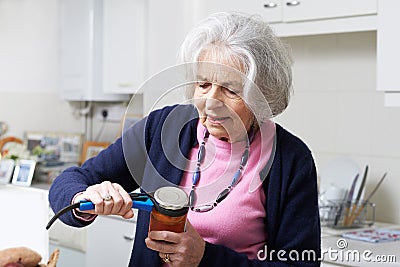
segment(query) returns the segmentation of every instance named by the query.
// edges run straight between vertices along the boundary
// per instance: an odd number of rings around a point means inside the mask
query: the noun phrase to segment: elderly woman
[[[188,214],[185,232],[149,231],[149,211],[139,211],[134,245],[129,266],[319,266],[320,242],[320,232],[317,199],[316,170],[311,152],[301,140],[269,119],[279,114],[288,106],[291,84],[291,61],[288,52],[266,23],[254,17],[239,14],[217,13],[204,20],[187,35],[180,52],[182,63],[196,64],[196,79],[188,94],[193,104],[170,106],[154,111],[127,131],[124,136],[94,158],[90,159],[80,167],[67,169],[53,182],[49,197],[53,210],[57,211],[70,204],[86,198],[95,204],[95,209],[84,213],[76,210],[61,217],[64,222],[72,226],[81,227],[90,224],[99,215],[115,214],[127,219],[132,217],[132,201],[127,192],[132,191],[142,184],[160,177],[186,190],[189,195],[196,194]],[[216,199],[221,191],[228,192],[222,199]],[[205,159],[200,159],[199,150],[205,151]],[[175,138],[177,142],[165,142],[165,136],[170,140]],[[212,186],[216,190],[201,190]]]

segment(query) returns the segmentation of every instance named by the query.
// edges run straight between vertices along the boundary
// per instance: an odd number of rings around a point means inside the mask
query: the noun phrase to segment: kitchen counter
[[[376,243],[354,240],[342,237],[341,235],[346,232],[358,230],[375,229],[400,229],[400,225],[377,222],[373,226],[369,227],[354,229],[344,229],[338,230],[326,227],[322,227],[322,251],[325,252],[322,265],[321,266],[363,266],[383,267],[387,266],[394,267],[400,267],[400,241],[396,241]]]

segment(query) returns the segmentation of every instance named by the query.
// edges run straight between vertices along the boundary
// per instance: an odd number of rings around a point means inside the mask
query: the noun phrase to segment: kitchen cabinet
[[[104,14],[103,19],[103,87],[105,92],[110,93],[124,93],[131,94],[136,93],[138,88],[145,78],[146,68],[146,24],[147,0],[104,0],[103,5]]]
[[[45,261],[48,259],[49,243],[49,235],[45,227],[48,221],[48,191],[30,187],[17,186],[8,184],[6,185],[0,185],[0,206],[1,216],[0,239],[0,250],[7,248],[25,246],[39,253]]]
[[[134,210],[135,214],[134,218],[126,220],[118,216],[98,216],[94,222],[86,227],[80,228],[76,228],[66,225],[58,220],[53,225],[49,230],[50,240],[50,253],[56,248],[60,248],[60,258],[57,266],[63,267],[78,266],[86,267],[107,266],[128,266],[132,249],[136,227],[136,222],[137,210]]]
[[[197,0],[197,9],[199,13],[204,16],[215,12],[228,11],[234,11],[261,15],[265,21],[272,23],[279,22],[291,22],[308,20],[325,19],[376,14],[377,10],[377,0],[323,0],[325,1],[317,0],[265,0],[263,1],[259,0],[247,2],[239,0],[232,1],[228,0],[213,1],[211,0]]]
[[[400,37],[398,34],[398,26],[400,19],[398,12],[400,9],[400,1],[396,0],[380,0],[378,10],[377,42],[377,91],[385,91],[384,96],[385,106],[400,106],[400,81],[398,78],[398,71],[397,67],[400,60],[400,53],[399,49],[400,45]]]
[[[376,30],[377,0],[332,0],[328,1],[314,0],[273,0],[244,2],[239,0],[232,1],[226,0],[221,1],[201,0],[196,0],[196,17],[201,18],[218,11],[234,11],[260,15],[266,21],[270,23],[278,36],[291,36],[345,32],[357,31]]]
[[[400,91],[400,86],[399,73],[397,67],[400,61],[400,53],[399,49],[400,45],[400,37],[398,33],[398,27],[400,20],[398,11],[400,10],[400,1],[396,0],[380,0],[378,18],[377,41],[377,89],[381,91]]]
[[[75,250],[68,247],[65,247],[59,244],[51,242],[49,246],[49,251],[50,255],[55,249],[59,249],[60,251],[59,257],[57,263],[57,267],[87,267],[85,261],[86,263],[86,257],[84,252]]]
[[[148,5],[147,24],[148,33],[147,34],[148,45],[147,54],[147,72],[150,77],[168,68],[177,64],[177,56],[179,48],[189,30],[197,20],[193,17],[194,11],[194,7],[192,1],[182,0],[147,0]],[[171,104],[184,98],[167,97],[171,100],[167,100],[164,94],[167,89],[164,84],[160,84],[147,89],[143,93],[143,114],[145,115],[153,109],[155,103],[163,98],[165,104]]]
[[[148,61],[147,65],[149,76],[151,76],[166,68],[173,66],[177,63],[177,54],[180,46],[188,32],[195,22],[192,17],[193,15],[193,6],[191,1],[183,0],[171,0],[167,1],[163,0],[148,0],[148,7],[147,22],[148,32],[147,36],[148,40],[148,50],[147,57]]]
[[[103,0],[84,0],[80,1],[72,0],[62,0],[60,3],[60,72],[61,90],[63,98],[70,101],[124,101],[129,99],[126,95],[112,94],[108,94],[104,93],[102,80],[103,72],[103,4]]]
[[[107,216],[99,216],[94,223],[87,228],[87,238],[86,261],[86,266],[90,267],[99,266],[128,266],[132,249],[136,227],[136,219],[137,213],[132,220],[124,220],[119,217]]]
[[[279,0],[257,0],[253,1],[229,0],[220,0],[216,1],[210,0],[195,0],[195,5],[196,15],[199,20],[213,13],[226,11],[229,12],[241,12],[251,14],[257,14],[261,16],[265,21],[272,22],[281,22],[283,9],[282,8],[283,1]]]
[[[301,21],[306,20],[327,19],[343,17],[359,16],[364,15],[376,14],[377,10],[377,0],[323,0],[325,1],[317,0],[301,0],[297,1],[293,0],[281,0],[282,14],[282,21],[287,22]]]

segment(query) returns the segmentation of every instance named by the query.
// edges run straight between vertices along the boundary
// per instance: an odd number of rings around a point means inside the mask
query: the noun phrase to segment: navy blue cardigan
[[[259,174],[265,178],[263,185],[266,196],[266,206],[267,215],[265,221],[267,237],[266,250],[269,256],[261,260],[248,260],[245,254],[240,254],[226,247],[206,242],[206,248],[200,266],[320,266],[320,227],[317,196],[316,170],[311,152],[301,140],[277,125],[276,132],[276,152],[270,170],[266,169]],[[194,107],[190,105],[166,107],[153,112],[124,133],[124,137],[119,139],[96,157],[85,162],[82,167],[73,167],[66,170],[55,180],[50,189],[49,198],[52,209],[56,212],[69,204],[76,193],[83,191],[89,186],[107,180],[120,184],[129,192],[139,187],[137,181],[143,182],[148,190],[152,188],[152,182],[160,175],[173,184],[179,184],[186,163],[183,157],[187,157],[191,148],[197,144],[196,131],[198,116]],[[161,262],[158,253],[147,248],[144,242],[148,232],[149,212],[139,211],[134,245],[129,266],[160,266]],[[82,227],[90,224],[74,217],[70,212],[60,218],[66,224],[77,227]],[[318,260],[303,260],[301,254],[315,256]],[[301,260],[295,260],[298,254]],[[165,127],[165,122],[170,123]],[[237,213],[240,214],[240,206]]]

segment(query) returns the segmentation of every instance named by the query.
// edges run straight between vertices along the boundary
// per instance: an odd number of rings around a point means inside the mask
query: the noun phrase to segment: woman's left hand
[[[205,248],[205,242],[188,220],[186,226],[186,232],[180,233],[176,233],[168,231],[151,231],[145,241],[148,248],[159,252],[160,257],[171,266],[198,266],[203,256]]]

